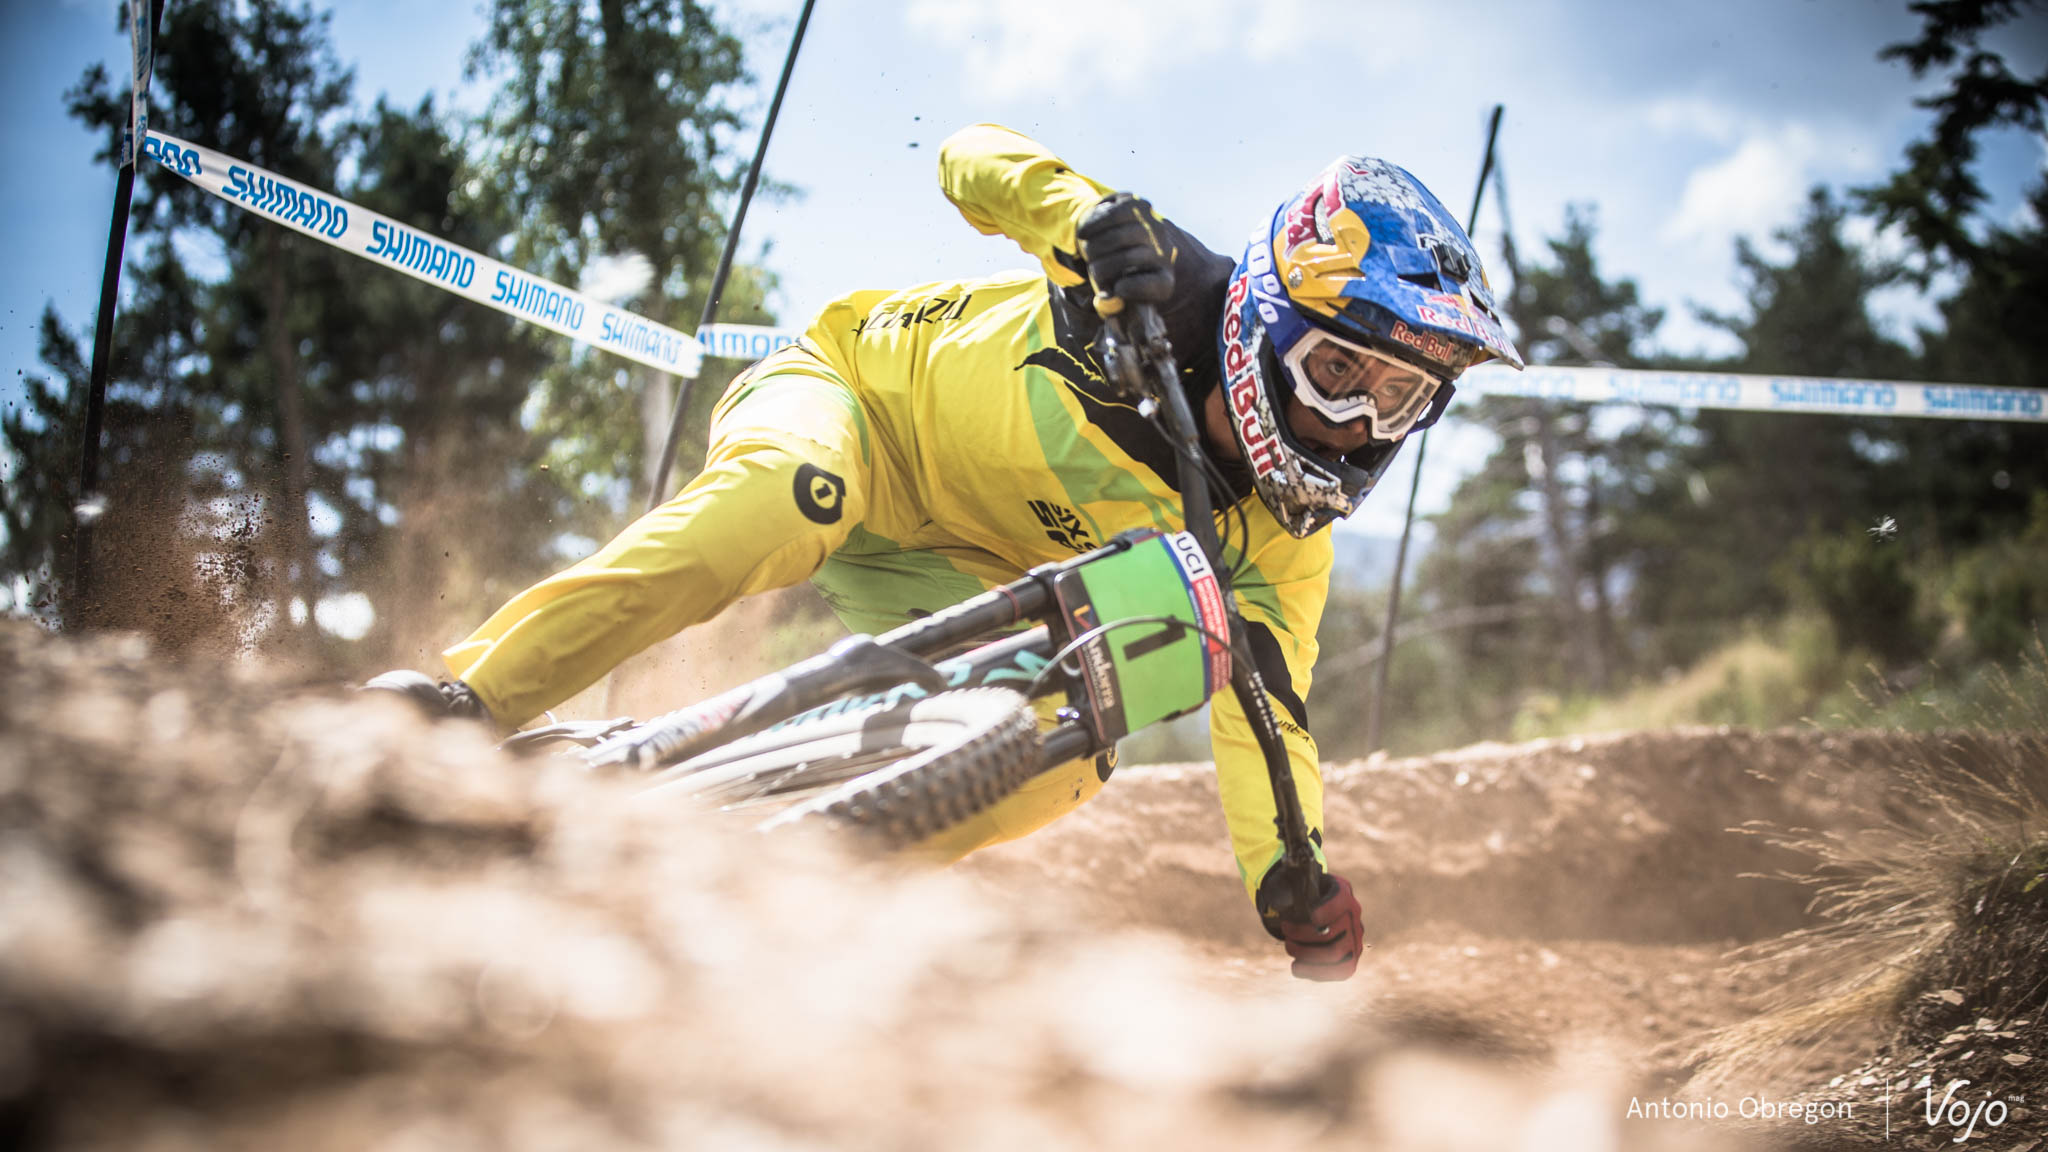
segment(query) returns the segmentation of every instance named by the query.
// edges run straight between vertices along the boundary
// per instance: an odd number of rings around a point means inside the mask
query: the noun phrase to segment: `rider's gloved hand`
[[[1298,978],[1320,981],[1341,981],[1353,976],[1365,946],[1362,935],[1362,910],[1347,879],[1330,874],[1320,876],[1320,899],[1305,920],[1275,919],[1271,926],[1293,959],[1292,974]]]
[[[1120,191],[1099,201],[1083,215],[1076,228],[1076,241],[1092,288],[1098,313],[1106,316],[1118,314],[1127,303],[1164,304],[1172,295],[1174,248],[1157,214],[1146,200]]]
[[[434,718],[451,717],[491,721],[490,713],[468,685],[459,680],[438,682],[426,675],[412,670],[396,670],[373,677],[362,686],[363,690],[394,695],[405,699]]]

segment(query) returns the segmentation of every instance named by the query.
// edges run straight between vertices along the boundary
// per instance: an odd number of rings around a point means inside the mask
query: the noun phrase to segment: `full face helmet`
[[[1304,537],[1355,510],[1391,461],[1406,433],[1435,423],[1454,392],[1452,382],[1465,368],[1495,357],[1519,369],[1524,363],[1505,332],[1477,253],[1462,227],[1415,177],[1398,166],[1370,157],[1340,157],[1254,234],[1229,283],[1219,337],[1227,413],[1255,488],[1276,519],[1294,536]],[[1332,426],[1365,419],[1370,438],[1364,446],[1333,460],[1309,451],[1293,433],[1286,419],[1290,398]]]

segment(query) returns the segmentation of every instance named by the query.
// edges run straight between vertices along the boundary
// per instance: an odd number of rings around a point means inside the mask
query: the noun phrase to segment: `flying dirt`
[[[1728,1149],[1946,1145],[1968,1119],[1984,1147],[2031,1148],[2039,1133],[2039,1016],[2009,995],[1984,1019],[1975,987],[1926,989],[1965,1034],[1917,1053],[1872,1021],[1766,1074],[1722,1066],[1710,1093],[1698,1082],[1709,1040],[1760,1016],[1798,958],[1729,967],[1729,951],[1812,928],[1811,890],[1781,876],[1812,865],[1790,845],[1742,826],[1829,828],[1884,801],[1875,763],[1901,737],[1697,730],[1467,749],[1423,759],[1330,766],[1331,856],[1356,884],[1375,945],[1355,981],[1328,987],[1295,982],[1243,898],[1206,765],[1121,768],[1095,802],[1033,837],[937,872],[872,859],[834,833],[762,836],[719,816],[637,803],[628,782],[595,779],[558,760],[508,758],[474,725],[423,723],[400,706],[158,661],[133,639],[60,640],[24,624],[0,630],[0,1146],[67,1149],[1042,1148]]]

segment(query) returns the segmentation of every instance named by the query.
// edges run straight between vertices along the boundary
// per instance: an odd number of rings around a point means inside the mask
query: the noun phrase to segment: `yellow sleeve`
[[[997,124],[974,124],[955,133],[940,146],[939,173],[942,191],[969,223],[984,235],[1006,235],[1041,262],[1049,278],[1063,286],[1081,285],[1074,233],[1079,217],[1113,190],[1073,170],[1035,141]]]
[[[1305,820],[1320,860],[1322,856],[1323,791],[1318,749],[1306,726],[1306,703],[1317,647],[1315,636],[1325,604],[1333,555],[1327,532],[1269,550],[1237,584],[1237,605],[1244,615],[1257,665],[1266,679],[1270,704],[1282,731]],[[1282,854],[1268,772],[1249,721],[1233,692],[1227,689],[1211,701],[1212,748],[1222,804],[1233,849],[1247,893],[1255,897],[1259,883]]]

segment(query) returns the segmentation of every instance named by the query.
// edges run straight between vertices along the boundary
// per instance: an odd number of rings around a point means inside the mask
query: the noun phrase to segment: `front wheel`
[[[764,830],[824,815],[869,830],[891,847],[908,846],[965,821],[1006,797],[1039,770],[1039,741],[1035,715],[1023,695],[1007,689],[983,687],[947,691],[921,699],[789,723],[675,765],[656,776],[642,795],[649,798],[687,798],[726,810],[766,816]]]

